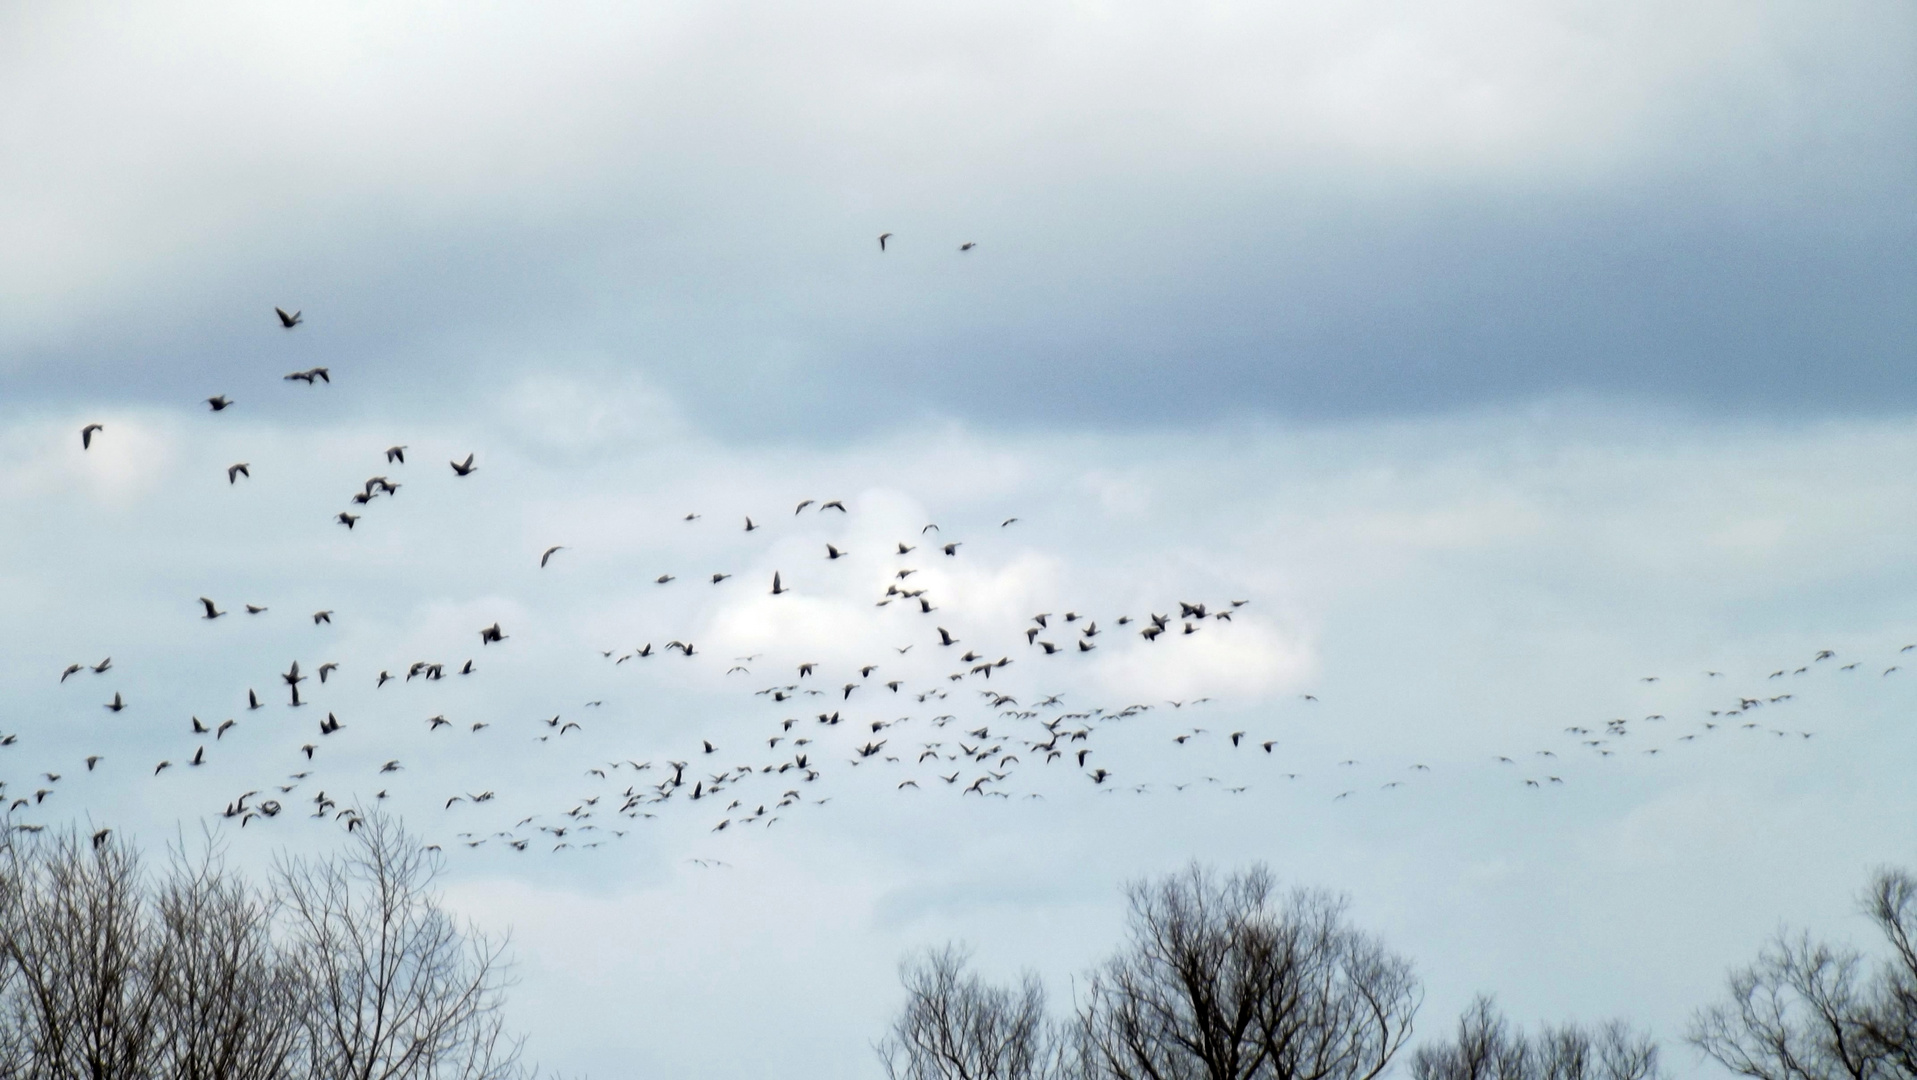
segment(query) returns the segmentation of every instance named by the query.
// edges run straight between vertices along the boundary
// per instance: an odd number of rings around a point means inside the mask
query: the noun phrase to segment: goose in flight
[[[886,250],[887,241],[894,235],[890,231],[881,233],[878,237],[878,243],[881,251],[883,254]]]
[[[396,445],[386,449],[385,456],[388,463],[405,463],[404,452],[408,447],[404,445]]]
[[[81,436],[84,450],[90,449],[90,445],[93,433],[104,430],[104,424],[92,423],[84,426],[81,430]]]
[[[565,549],[563,545],[554,545],[545,550],[542,554],[539,561],[539,566],[543,569],[554,554]]]
[[[775,571],[772,584],[771,594],[776,596],[790,590],[782,586],[780,573]]]
[[[204,607],[205,612],[202,618],[207,620],[211,620],[222,616],[227,613],[218,609],[212,599],[204,597],[200,597],[199,601]]]
[[[210,411],[216,412],[221,411],[231,406],[233,402],[223,395],[216,395],[205,399],[205,403],[209,406]]]
[[[469,453],[463,462],[454,461],[449,463],[457,476],[464,477],[477,469],[474,463],[474,454]]]
[[[230,485],[236,483],[237,476],[244,475],[250,479],[250,469],[248,463],[242,462],[229,466],[226,471]]]
[[[286,312],[281,308],[275,307],[275,311],[284,329],[290,330],[303,322],[302,312],[297,310],[290,314]]]
[[[976,242],[968,241],[962,243],[959,247],[959,252],[968,252],[977,246]]]

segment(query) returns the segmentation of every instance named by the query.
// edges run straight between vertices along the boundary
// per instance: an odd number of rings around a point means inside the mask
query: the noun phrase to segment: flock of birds
[[[1071,791],[1107,795],[1209,791],[1240,796],[1257,783],[1296,783],[1307,775],[1281,730],[1185,722],[1213,704],[1209,697],[1097,703],[1032,687],[1069,681],[1067,665],[1090,662],[1106,650],[1199,648],[1231,628],[1250,600],[1173,597],[1136,612],[1067,609],[1032,613],[1022,624],[988,626],[957,618],[928,568],[964,561],[968,543],[927,522],[916,534],[893,538],[866,595],[896,643],[856,662],[775,661],[762,654],[716,657],[691,634],[600,650],[597,660],[614,674],[665,663],[693,664],[726,693],[740,682],[736,724],[721,735],[705,729],[674,752],[612,757],[580,751],[575,792],[536,809],[490,788],[471,790],[433,775],[432,761],[382,754],[358,776],[325,772],[336,745],[373,741],[389,719],[341,714],[325,702],[346,679],[361,679],[376,691],[479,678],[478,653],[515,647],[517,637],[498,621],[471,627],[475,655],[456,660],[410,659],[374,670],[350,671],[334,660],[294,661],[271,673],[269,694],[247,688],[243,716],[267,709],[312,710],[278,754],[283,770],[215,797],[207,809],[240,826],[305,816],[357,828],[366,804],[386,800],[405,778],[444,786],[430,797],[460,828],[443,845],[553,851],[597,848],[667,814],[692,815],[712,834],[770,829],[804,807],[828,803],[847,777],[902,796],[1025,801]],[[1822,670],[1861,678],[1861,663],[1825,650],[1764,677],[1764,692],[1741,688],[1684,726],[1660,713],[1568,724],[1547,745],[1489,758],[1516,785],[1541,791],[1567,784],[1566,759],[1665,754],[1700,740],[1761,736],[1803,742],[1817,733],[1780,720],[1797,696],[1788,684]],[[568,756],[606,712],[601,698],[534,718],[458,720],[423,709],[416,720],[432,738],[509,738],[532,752]],[[138,768],[150,778],[191,773],[208,765],[241,720],[153,716],[151,724],[178,724],[178,750]],[[1434,771],[1424,762],[1398,762],[1384,776],[1353,757],[1320,766],[1332,801],[1407,787]],[[349,531],[410,482],[407,444],[379,450],[382,472],[367,478],[332,519]],[[39,830],[35,816],[57,809],[62,774],[46,770],[25,786],[0,782],[14,829]],[[745,516],[734,528],[747,535],[773,529],[776,519],[850,520],[856,511],[840,498],[806,498],[788,514]],[[199,596],[181,605],[202,622],[275,618],[269,605]],[[91,688],[120,669],[110,657],[66,664],[57,680]],[[805,571],[781,566],[755,585],[775,603],[804,588]],[[1210,746],[1212,755],[1241,755],[1243,768],[1199,771],[1182,780],[1164,778]],[[447,460],[439,483],[480,483],[477,453]],[[721,568],[679,586],[732,591],[754,585]],[[135,688],[116,686],[100,705],[112,715],[140,707]],[[283,377],[310,387],[332,384],[329,368],[313,367]],[[570,547],[553,543],[529,558],[546,574]],[[814,556],[829,566],[852,553],[834,538]],[[82,454],[110,433],[91,422],[79,432]],[[252,480],[249,462],[226,467],[227,486]],[[81,759],[88,774],[114,756],[111,745]],[[305,324],[302,312],[274,311],[288,333]],[[330,628],[338,611],[328,607],[299,617]],[[204,399],[209,413],[223,413],[236,403],[221,393]],[[1297,709],[1321,709],[1316,694],[1300,694]],[[17,733],[0,733],[0,749],[21,742]],[[668,571],[652,581],[665,588],[681,579]],[[1875,678],[1889,678],[1901,669],[1893,660]]]

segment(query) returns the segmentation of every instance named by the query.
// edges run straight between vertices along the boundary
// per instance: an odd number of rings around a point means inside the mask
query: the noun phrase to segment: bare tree
[[[1892,947],[1892,955],[1874,968],[1860,951],[1813,940],[1808,934],[1779,934],[1751,965],[1732,971],[1727,981],[1728,1000],[1698,1012],[1688,1038],[1698,1048],[1734,1073],[1760,1080],[1909,1080],[1917,1077],[1917,921],[1917,883],[1903,870],[1883,870],[1874,876],[1862,906]]]
[[[1026,973],[1016,988],[989,985],[968,969],[969,956],[958,946],[947,946],[902,965],[901,978],[907,993],[906,1006],[878,1050],[889,1080],[1048,1080],[1059,1075],[1059,1039],[1046,1013],[1044,988],[1035,974]]]
[[[1616,1020],[1592,1030],[1575,1024],[1543,1027],[1536,1039],[1528,1038],[1506,1020],[1490,997],[1479,996],[1460,1018],[1456,1042],[1422,1045],[1411,1060],[1413,1080],[1659,1080],[1663,1075],[1655,1042]]]
[[[176,848],[170,870],[154,901],[151,955],[161,1005],[159,1074],[179,1080],[280,1080],[297,1076],[303,988],[298,971],[279,952],[273,939],[274,905],[222,866],[212,837],[197,860]]]
[[[1894,1077],[1917,1077],[1917,881],[1907,871],[1887,869],[1878,871],[1865,895],[1864,909],[1891,946],[1892,954],[1880,967],[1871,1008],[1864,1025],[1866,1038]]]
[[[331,1080],[493,1080],[518,1075],[519,1044],[504,1035],[502,1014],[504,982],[503,945],[457,925],[430,890],[440,864],[390,816],[364,812],[348,855],[330,860],[283,862],[278,876],[290,926],[292,954],[302,973],[306,995],[304,1040],[311,1076]]]
[[[1347,924],[1345,900],[1327,893],[1300,889],[1278,896],[1268,870],[1258,867],[1220,879],[1195,864],[1180,874],[1130,886],[1130,942],[1091,976],[1077,1023],[1077,1063],[1087,1077],[1137,1080],[1369,1080],[1384,1071],[1409,1034],[1422,994],[1409,962]]]
[[[138,858],[119,843],[87,842],[71,831],[43,842],[6,846],[5,937],[0,946],[13,977],[7,1018],[15,1026],[14,1041],[26,1058],[25,1073],[36,1078],[106,1080],[154,1076],[161,998],[153,978]]]

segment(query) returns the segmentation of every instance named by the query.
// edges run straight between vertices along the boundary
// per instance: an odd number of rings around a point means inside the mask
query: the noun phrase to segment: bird
[[[942,627],[936,628],[941,638],[941,644],[945,646],[950,646],[958,643],[959,639],[954,638],[949,631]]]
[[[956,547],[961,546],[962,542],[954,542],[943,545],[943,553],[948,556],[956,556]]]
[[[360,516],[345,512],[341,512],[336,515],[335,520],[344,525],[350,530],[354,528],[355,524]]]
[[[127,707],[120,693],[116,691],[112,701],[104,706],[108,710],[115,713],[121,711]]]
[[[1009,527],[1009,526],[1021,520],[1017,517],[1010,517],[1001,522],[1001,528]]]
[[[85,426],[81,429],[81,435],[83,446],[83,450],[90,449],[90,445],[93,433],[104,430],[104,424],[92,423]]]
[[[202,597],[198,599],[204,608],[203,619],[210,620],[223,616],[226,612],[218,609],[211,598]]]
[[[475,455],[470,452],[462,462],[450,460],[449,464],[457,476],[464,477],[477,469],[474,461]]]
[[[405,461],[404,456],[404,452],[408,447],[404,445],[396,445],[390,447],[385,450],[386,461],[390,464],[395,462],[403,464]]]
[[[970,241],[962,243],[959,247],[959,252],[967,252],[973,249],[977,246],[976,242]]]
[[[771,594],[775,596],[790,590],[783,587],[781,581],[781,577],[779,572],[775,571],[772,584]]]
[[[479,631],[482,645],[505,641],[508,637],[503,634],[500,624],[496,622],[490,626]]]
[[[539,565],[543,569],[553,554],[566,549],[561,545],[554,545],[545,550],[540,557]]]
[[[85,758],[85,763],[86,767],[89,772],[93,771],[98,762],[104,759],[102,755],[90,755]]]
[[[250,468],[248,463],[240,462],[229,466],[226,471],[229,481],[229,485],[236,483],[237,477],[243,475],[250,479]]]
[[[216,395],[205,399],[205,403],[209,406],[210,411],[216,412],[221,411],[231,406],[234,403],[223,395]]]
[[[248,603],[243,606],[249,615],[256,615],[269,611],[268,607]]]
[[[845,556],[850,553],[837,548],[829,542],[826,546],[829,560],[836,560]]]
[[[312,620],[315,626],[321,623],[331,624],[332,610],[328,609],[315,612],[312,616]]]
[[[284,329],[290,330],[303,322],[302,312],[297,310],[289,314],[279,307],[275,307],[275,311]]]
[[[887,241],[894,235],[890,232],[883,232],[878,237],[878,243],[882,253],[886,251]]]
[[[292,372],[282,377],[284,381],[304,381],[311,387],[321,381],[330,383],[330,369],[322,367],[316,367],[303,371]]]
[[[761,527],[754,523],[750,516],[746,516],[744,520],[744,531],[749,532]]]

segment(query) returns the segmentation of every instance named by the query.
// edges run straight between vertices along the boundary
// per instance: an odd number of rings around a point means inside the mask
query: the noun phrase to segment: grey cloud
[[[1597,13],[1484,4],[1434,15],[1385,3],[1344,10],[1227,8],[1178,20],[1148,6],[931,8],[910,16],[849,3],[796,15],[747,5],[307,15],[138,9],[123,25],[87,8],[15,14],[3,126],[11,143],[0,221],[14,251],[0,333],[15,400],[183,399],[244,385],[257,408],[282,369],[330,360],[348,374],[333,407],[365,412],[466,407],[475,385],[535,370],[642,373],[702,422],[745,435],[861,431],[939,414],[1010,425],[1187,422],[1243,412],[1313,419],[1417,412],[1578,391],[1748,412],[1860,412],[1912,404],[1899,368],[1911,340],[1914,71],[1908,6],[1625,7]],[[306,307],[309,325],[284,336],[269,319],[276,302]]]

